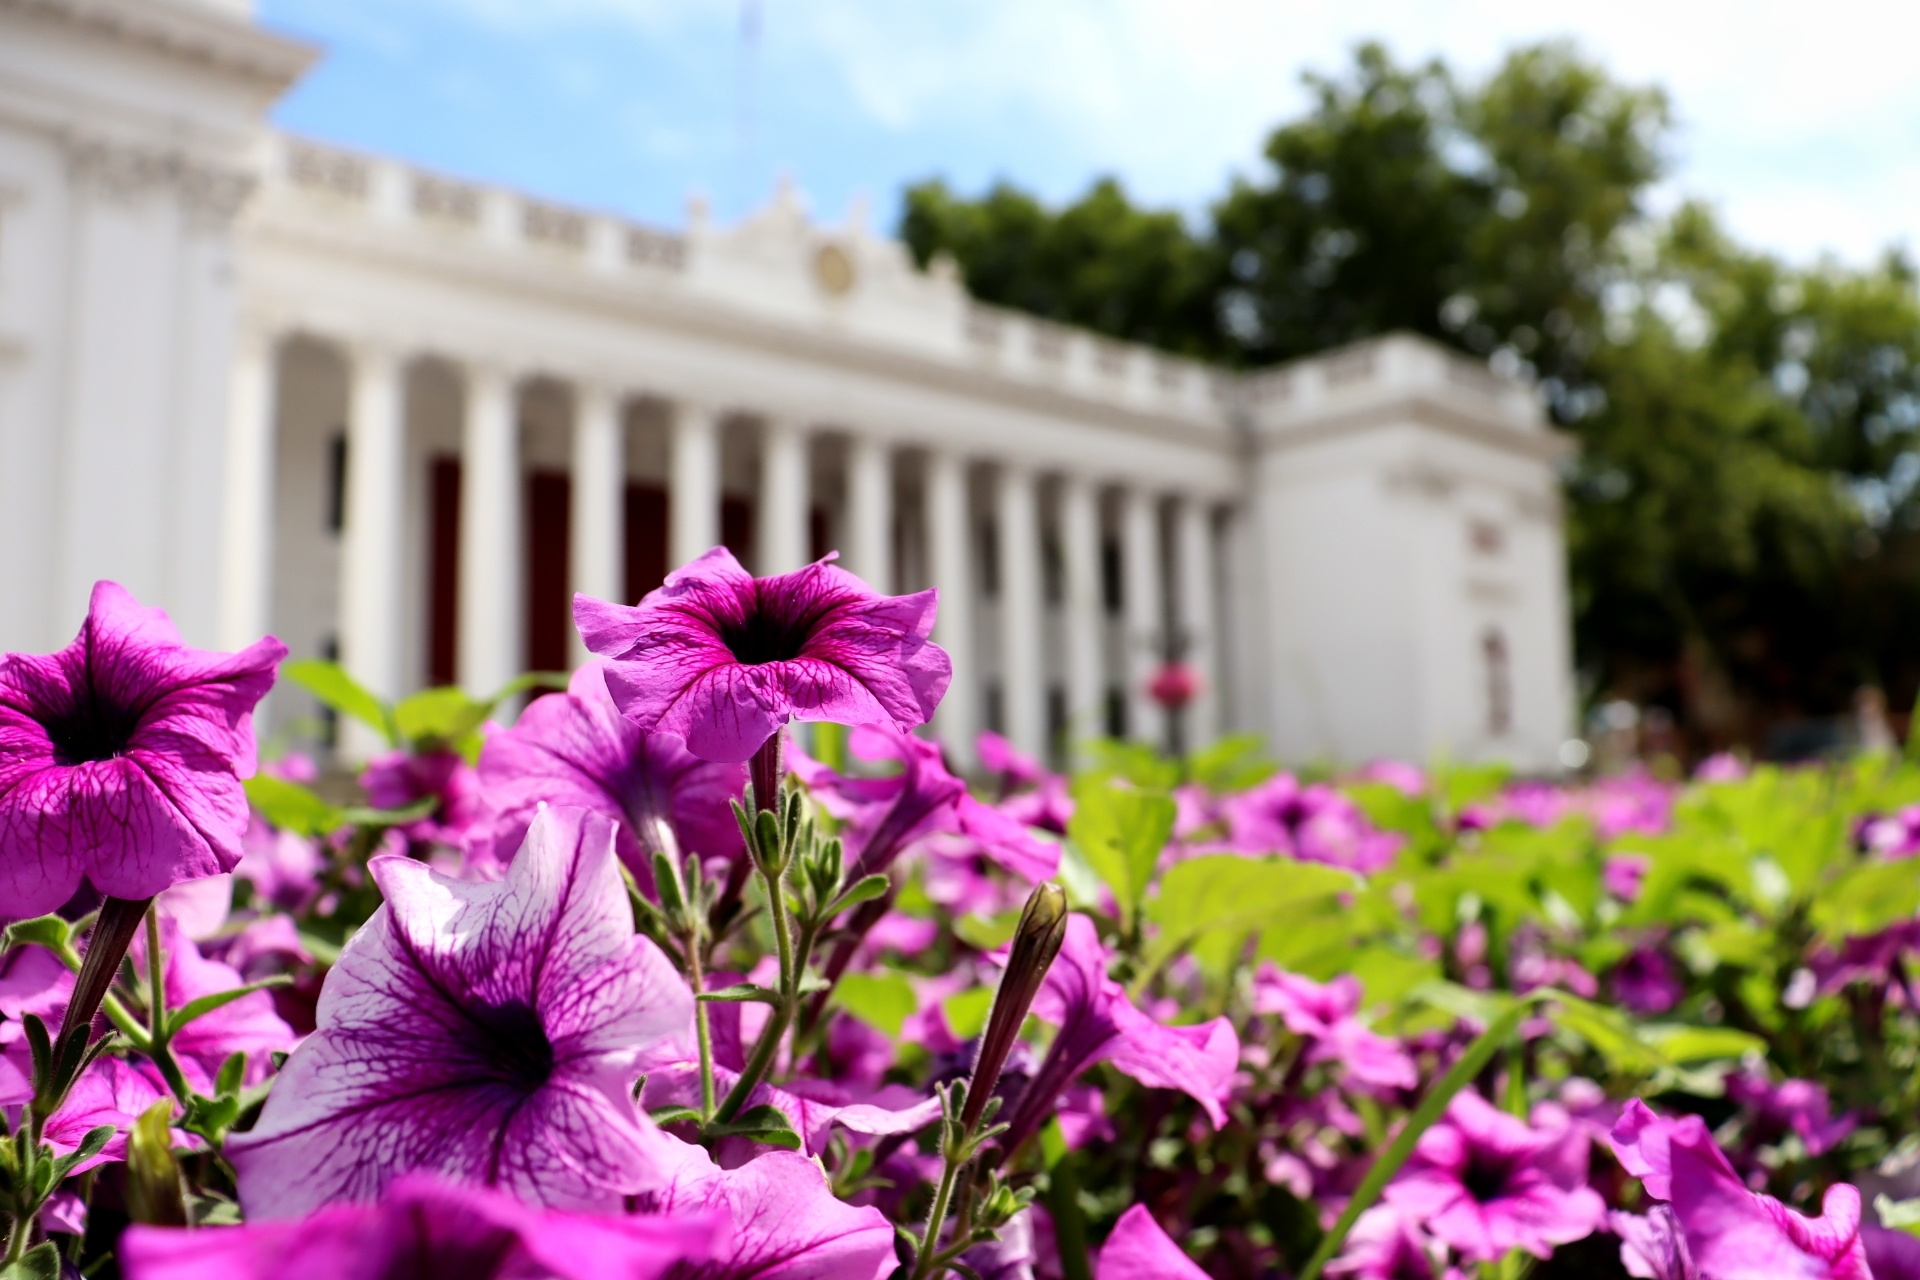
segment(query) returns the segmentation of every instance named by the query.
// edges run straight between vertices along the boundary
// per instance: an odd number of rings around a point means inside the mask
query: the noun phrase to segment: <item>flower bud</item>
[[[1010,953],[982,1039],[963,1114],[963,1124],[970,1130],[979,1120],[1034,999],[1064,941],[1069,913],[1064,889],[1052,881],[1040,883],[1029,896],[1011,942]]]
[[[172,1150],[171,1124],[174,1104],[170,1097],[160,1099],[139,1116],[132,1127],[127,1146],[127,1174],[126,1197],[129,1213],[135,1222],[156,1226],[184,1226],[188,1223],[180,1168]]]

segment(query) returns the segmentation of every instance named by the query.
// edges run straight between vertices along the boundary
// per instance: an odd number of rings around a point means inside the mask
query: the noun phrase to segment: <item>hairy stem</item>
[[[691,932],[685,940],[689,983],[695,998],[695,1025],[700,1065],[701,1097],[701,1118],[703,1123],[712,1118],[715,1109],[716,1093],[713,1069],[713,1057],[709,1010],[706,1002],[697,999],[704,991],[704,976],[699,938]]]
[[[928,1223],[918,1254],[912,1280],[929,1280],[938,1261],[937,1256],[939,1235],[955,1185],[965,1162],[955,1162],[950,1156],[945,1167],[930,1210]]]
[[[149,899],[146,911],[149,1027],[147,1052],[160,1071],[169,1088],[184,1106],[191,1106],[192,1093],[170,1049],[170,1037],[167,1030],[167,1012],[164,981],[164,963],[156,905]]]

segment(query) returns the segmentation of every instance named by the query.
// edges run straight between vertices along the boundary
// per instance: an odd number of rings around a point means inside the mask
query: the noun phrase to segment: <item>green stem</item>
[[[949,1159],[945,1167],[930,1211],[928,1224],[920,1247],[912,1280],[928,1280],[932,1267],[936,1264],[938,1238],[959,1172],[964,1165]]]
[[[1065,1280],[1092,1280],[1088,1256],[1085,1224],[1078,1200],[1079,1186],[1073,1166],[1074,1157],[1070,1152],[1063,1155],[1050,1172],[1048,1202],[1056,1233],[1057,1252]]]
[[[146,912],[149,1027],[146,1051],[160,1071],[170,1090],[184,1107],[191,1105],[192,1093],[177,1062],[170,1051],[170,1037],[167,1030],[167,1010],[164,983],[164,957],[161,945],[156,906],[150,899]]]
[[[768,895],[780,966],[780,1001],[758,1039],[741,1075],[713,1117],[721,1123],[729,1123],[736,1117],[754,1088],[765,1078],[781,1042],[797,1011],[799,982],[794,963],[795,953],[782,880],[759,870]]]
[[[1545,989],[1522,997],[1479,1036],[1428,1093],[1389,1147],[1374,1163],[1331,1230],[1324,1237],[1306,1267],[1300,1271],[1296,1280],[1318,1280],[1326,1264],[1338,1254],[1357,1218],[1376,1202],[1382,1190],[1410,1157],[1420,1137],[1441,1118],[1452,1098],[1483,1070],[1501,1046],[1512,1036],[1532,1006],[1556,994]]]
[[[704,976],[698,937],[691,932],[685,939],[689,981],[695,1000],[695,1025],[700,1065],[701,1093],[701,1117],[703,1123],[712,1118],[715,1108],[716,1092],[713,1069],[713,1056],[708,1003],[697,998],[704,992]]]

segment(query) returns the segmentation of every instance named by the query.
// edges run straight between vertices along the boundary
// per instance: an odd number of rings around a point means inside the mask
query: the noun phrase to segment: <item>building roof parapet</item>
[[[289,84],[320,55],[317,47],[257,28],[245,12],[221,12],[222,6],[173,0],[0,0],[0,9],[38,12],[113,33],[125,40],[247,75],[278,88]]]

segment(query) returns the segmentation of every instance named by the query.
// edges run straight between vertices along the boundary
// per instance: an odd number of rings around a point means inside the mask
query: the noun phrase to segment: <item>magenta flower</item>
[[[1223,1017],[1195,1026],[1165,1027],[1135,1007],[1121,986],[1107,975],[1107,954],[1090,919],[1078,914],[1069,917],[1065,941],[1032,1006],[1033,1013],[1060,1028],[1047,1054],[1005,1117],[1011,1128],[1001,1141],[1011,1152],[1053,1114],[1063,1092],[1086,1069],[1104,1060],[1148,1087],[1177,1089],[1195,1098],[1217,1129],[1226,1123],[1224,1104],[1231,1094],[1241,1046],[1229,1022]]]
[[[1362,994],[1359,982],[1350,975],[1342,975],[1325,984],[1282,971],[1267,961],[1255,975],[1253,1012],[1264,1015],[1278,1015],[1288,1030],[1309,1040],[1308,1063],[1339,1062],[1358,1084],[1379,1089],[1407,1089],[1418,1084],[1418,1072],[1412,1059],[1397,1043],[1370,1030],[1356,1018]]]
[[[1813,1081],[1790,1078],[1774,1085],[1763,1068],[1731,1074],[1726,1079],[1727,1096],[1748,1111],[1749,1137],[1756,1143],[1775,1143],[1790,1132],[1801,1138],[1809,1155],[1817,1157],[1833,1149],[1857,1127],[1857,1118],[1849,1112],[1833,1117],[1827,1089]]]
[[[1361,1214],[1350,1231],[1343,1253],[1325,1268],[1328,1276],[1347,1276],[1359,1280],[1466,1280],[1461,1272],[1445,1265],[1443,1248],[1419,1230],[1418,1226],[1389,1206],[1377,1205]]]
[[[1612,854],[1603,861],[1602,882],[1607,893],[1622,901],[1631,903],[1639,898],[1644,878],[1651,866],[1653,860],[1646,854]]]
[[[1616,1000],[1629,1011],[1640,1014],[1660,1014],[1672,1009],[1685,994],[1685,988],[1673,963],[1662,950],[1652,947],[1640,947],[1629,953],[1613,971],[1611,983]]]
[[[1046,771],[1035,758],[1020,751],[1005,737],[991,730],[982,730],[976,737],[976,753],[984,771],[999,778],[1003,794],[1037,785],[1046,775]]]
[[[1095,1280],[1207,1280],[1207,1274],[1182,1251],[1159,1225],[1144,1205],[1135,1203],[1122,1214],[1101,1250],[1094,1270]]]
[[[519,847],[540,804],[585,808],[617,822],[616,850],[643,889],[652,887],[652,854],[675,848],[707,858],[738,859],[745,849],[728,803],[743,794],[747,772],[738,764],[699,760],[672,734],[644,732],[620,714],[607,687],[607,664],[595,661],[574,672],[566,695],[543,697],[529,706],[512,729],[490,736],[481,753],[478,776],[485,803],[469,844],[469,857],[480,867],[500,867]]]
[[[1609,1212],[1608,1229],[1619,1239],[1622,1265],[1629,1275],[1646,1280],[1699,1280],[1699,1274],[1688,1254],[1684,1236],[1669,1204],[1655,1204],[1645,1216],[1617,1211]]]
[[[1324,863],[1370,875],[1391,863],[1405,839],[1400,834],[1376,830],[1347,795],[1321,783],[1302,787],[1292,774],[1281,773],[1250,790],[1227,798],[1223,804],[1229,830],[1228,847],[1244,853],[1276,852],[1305,861]]]
[[[541,1210],[496,1192],[414,1175],[396,1179],[378,1204],[330,1206],[304,1219],[195,1230],[133,1226],[121,1238],[117,1251],[127,1280],[387,1280],[429,1276],[484,1280],[655,1280],[677,1267],[695,1265],[711,1256],[723,1223],[715,1216],[603,1216]]]
[[[170,1043],[188,1081],[201,1092],[211,1094],[220,1067],[231,1053],[242,1052],[248,1055],[247,1084],[263,1081],[271,1070],[270,1053],[293,1050],[296,1038],[293,1029],[277,1014],[268,991],[255,991],[198,1017],[187,1024]],[[161,931],[163,962],[162,984],[168,1009],[179,1010],[195,999],[242,986],[242,975],[227,964],[205,958],[172,918],[163,917]],[[145,930],[136,935],[128,954],[137,974],[147,973]]]
[[[325,866],[325,856],[317,840],[289,831],[277,830],[255,815],[242,838],[243,856],[233,872],[236,877],[252,884],[256,902],[264,902],[295,913],[304,912],[319,894],[319,877]]]
[[[475,770],[459,752],[444,750],[415,754],[398,749],[370,761],[358,779],[371,806],[382,809],[403,809],[430,796],[438,799],[438,807],[428,815],[397,829],[411,843],[459,847],[480,810],[480,783]]]
[[[889,726],[858,727],[849,737],[849,750],[862,760],[900,762],[902,773],[878,777],[846,777],[794,750],[790,754],[791,767],[829,813],[848,824],[843,834],[849,858],[848,881],[884,871],[913,843],[938,832],[963,838],[958,848],[980,854],[1004,869],[1035,882],[1049,878],[1058,868],[1059,848],[1039,840],[1000,811],[971,797],[964,782],[947,771],[938,745]]]
[[[1747,1190],[1697,1115],[1666,1121],[1637,1099],[1630,1101],[1611,1138],[1614,1151],[1626,1173],[1640,1178],[1649,1197],[1668,1202],[1684,1243],[1684,1253],[1699,1277],[1723,1280],[1872,1280],[1861,1238],[1860,1195],[1851,1185],[1837,1184],[1827,1188],[1821,1218],[1809,1219],[1771,1197]]]
[[[701,1148],[681,1144],[682,1154],[666,1187],[638,1198],[643,1212],[689,1215],[724,1212],[732,1228],[707,1261],[683,1263],[671,1272],[671,1280],[884,1280],[895,1270],[894,1228],[877,1208],[849,1206],[834,1196],[819,1165],[795,1152],[771,1151],[728,1171],[718,1168]]]
[[[697,757],[724,762],[746,761],[791,718],[856,724],[888,724],[906,730],[929,719],[952,677],[948,654],[928,640],[936,610],[936,591],[884,598],[827,558],[787,575],[754,580],[725,548],[716,548],[675,572],[633,608],[577,595],[574,615],[587,649],[614,660],[606,680],[616,705],[643,730],[678,734]]]
[[[241,782],[255,767],[252,709],[270,688],[285,647],[269,637],[234,655],[186,648],[163,610],[142,608],[118,584],[99,582],[78,638],[66,649],[47,656],[9,655],[0,661],[0,906],[0,916],[28,917],[52,911],[73,896],[84,878],[104,895],[135,901],[152,897],[173,883],[231,870],[240,858],[249,813]]]
[[[1587,1184],[1588,1138],[1554,1109],[1535,1113],[1548,1123],[1532,1124],[1500,1111],[1469,1090],[1453,1098],[1442,1121],[1422,1135],[1409,1162],[1384,1192],[1385,1201],[1470,1262],[1492,1261],[1517,1248],[1546,1259],[1556,1246],[1586,1237],[1604,1223],[1605,1205]]]
[[[118,1130],[99,1154],[76,1167],[78,1173],[101,1164],[125,1160],[129,1133],[136,1119],[158,1101],[171,1095],[155,1068],[106,1055],[92,1064],[77,1080],[60,1108],[48,1117],[43,1137],[56,1153],[64,1155],[77,1149],[90,1129],[110,1125]],[[176,1147],[198,1146],[199,1140],[177,1130],[173,1132]]]
[[[638,1056],[651,1045],[688,1030],[692,994],[652,942],[636,935],[615,860],[613,825],[597,814],[568,808],[540,814],[502,882],[451,881],[408,858],[381,857],[369,866],[387,901],[348,943],[321,990],[317,1029],[285,1063],[254,1130],[233,1139],[229,1148],[248,1218],[297,1217],[334,1201],[372,1199],[395,1174],[418,1170],[507,1189],[533,1203],[565,1208],[612,1208],[653,1183],[665,1137],[635,1107],[630,1093]]]

